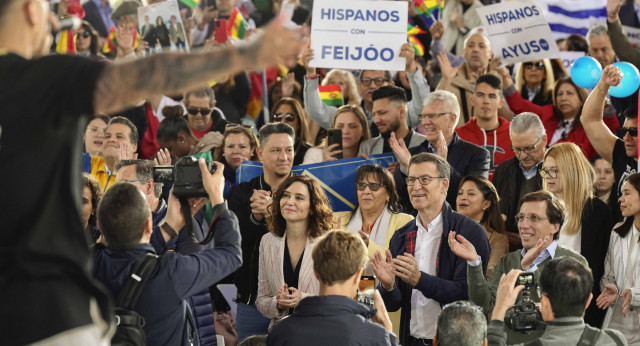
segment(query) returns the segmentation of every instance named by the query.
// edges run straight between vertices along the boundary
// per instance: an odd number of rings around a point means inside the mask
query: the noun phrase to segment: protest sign
[[[476,8],[490,41],[492,50],[495,56],[499,58],[504,65],[516,62],[523,62],[547,58],[560,58],[559,52],[552,33],[540,6],[531,0],[500,2],[502,3]]]
[[[401,45],[407,42],[407,18],[408,14],[407,1],[364,1],[324,0],[314,3],[312,20],[311,37],[311,47],[314,51],[314,58],[310,62],[310,66],[319,67],[349,69],[363,69],[401,71],[405,69],[405,58],[399,56]]]
[[[352,211],[357,204],[355,184],[355,173],[358,166],[365,164],[379,164],[387,168],[391,162],[398,161],[393,153],[382,153],[384,154],[371,155],[369,160],[365,160],[360,157],[356,158],[337,160],[305,165],[294,166],[291,171],[295,174],[308,176],[317,180],[324,189],[330,201],[333,212],[344,211]],[[239,184],[250,180],[262,174],[262,162],[246,161],[236,170],[236,182]]]
[[[586,55],[585,54],[584,52],[572,51],[561,51],[560,54],[560,58],[564,67],[568,73],[570,73],[571,67],[575,61],[579,58]]]

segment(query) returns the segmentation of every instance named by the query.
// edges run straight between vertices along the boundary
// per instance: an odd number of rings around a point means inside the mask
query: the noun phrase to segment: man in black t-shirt
[[[139,100],[155,94],[173,94],[211,80],[249,68],[261,68],[274,63],[281,57],[297,54],[302,45],[294,32],[284,29],[280,23],[268,27],[256,40],[243,45],[214,51],[189,54],[160,54],[149,58],[122,63],[102,64],[81,57],[58,55],[44,57],[52,41],[50,26],[59,26],[46,0],[2,0],[0,4],[0,159],[0,189],[4,197],[0,199],[2,243],[0,247],[0,329],[3,345],[28,344],[39,341],[65,345],[95,345],[108,343],[110,318],[109,298],[91,277],[93,255],[88,246],[88,234],[82,229],[79,212],[81,204],[81,139],[86,122],[81,114],[116,113]]]

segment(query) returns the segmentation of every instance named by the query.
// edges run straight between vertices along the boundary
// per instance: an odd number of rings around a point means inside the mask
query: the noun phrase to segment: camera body
[[[516,304],[507,310],[504,321],[506,326],[514,331],[525,332],[530,332],[535,330],[544,329],[544,324],[541,313],[536,305],[530,298],[530,290],[536,286],[533,273],[523,273],[519,275],[516,285],[524,285],[525,287],[521,294],[523,298],[521,302]]]
[[[203,185],[201,171],[197,160],[190,156],[185,156],[178,161],[174,167],[154,167],[154,174],[153,178],[155,182],[166,183],[173,183],[173,193],[177,198],[202,197],[209,197]],[[217,167],[213,162],[207,162],[207,168],[210,173],[214,173]]]

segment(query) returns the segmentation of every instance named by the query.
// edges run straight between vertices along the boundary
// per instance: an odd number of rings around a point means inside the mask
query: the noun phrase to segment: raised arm
[[[613,151],[617,138],[605,124],[603,120],[603,115],[605,99],[610,86],[618,85],[622,77],[622,73],[619,68],[610,65],[605,67],[602,73],[601,79],[588,97],[584,105],[580,120],[583,127],[591,144],[598,154],[606,160],[611,163],[613,159]]]
[[[247,68],[258,68],[279,62],[279,58],[298,54],[302,46],[302,42],[298,37],[298,33],[284,28],[282,23],[277,22],[272,24],[246,44],[208,51],[202,50],[191,54],[177,53],[158,54],[147,58],[107,65],[98,80],[94,94],[94,112],[111,114],[118,111],[148,95],[159,94],[175,94],[222,76],[238,73]]]

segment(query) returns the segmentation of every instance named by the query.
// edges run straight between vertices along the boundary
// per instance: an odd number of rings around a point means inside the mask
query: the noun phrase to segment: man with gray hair
[[[424,98],[422,113],[420,117],[425,131],[426,140],[416,147],[408,149],[403,141],[398,141],[392,133],[389,141],[390,145],[400,164],[402,170],[397,170],[395,174],[395,181],[404,210],[410,213],[415,211],[409,201],[405,180],[408,171],[409,161],[413,155],[424,152],[433,153],[446,160],[450,167],[449,186],[446,201],[454,208],[460,182],[463,177],[469,175],[480,175],[486,178],[489,172],[490,162],[489,152],[481,147],[463,140],[454,132],[460,116],[460,108],[456,96],[448,91],[438,90],[431,93]]]
[[[523,195],[542,189],[542,178],[538,171],[538,167],[542,164],[546,147],[547,137],[545,129],[538,115],[528,112],[524,112],[514,117],[510,125],[510,135],[514,157],[504,162],[496,169],[493,181],[501,200],[501,213],[506,216],[506,226],[511,252],[521,247],[521,242],[514,217],[518,212],[518,202]]]
[[[197,89],[191,90],[185,93],[184,101],[187,112],[187,119],[190,127],[195,137],[199,139],[210,132],[218,132],[223,135],[225,128],[228,123],[223,117],[222,113],[219,109],[215,108],[216,102],[214,91],[211,87],[206,86]]]
[[[442,311],[438,317],[436,335],[434,338],[434,346],[486,346],[488,342],[486,337],[487,333],[487,321],[481,308],[470,302],[466,301],[456,301],[443,307]]]

